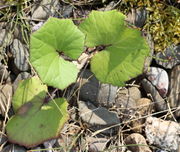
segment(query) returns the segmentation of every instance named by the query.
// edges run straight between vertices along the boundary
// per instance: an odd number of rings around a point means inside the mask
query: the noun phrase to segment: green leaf
[[[78,72],[79,72],[76,66],[72,63],[63,59],[59,54],[63,54],[71,58],[72,59],[77,59],[82,52],[83,51],[84,43],[84,34],[75,26],[71,20],[67,19],[63,19],[49,18],[47,22],[37,31],[31,35],[30,52],[30,60],[32,64],[38,73],[42,81],[47,84],[51,86],[56,87],[60,89],[64,89],[65,88],[76,80]]]
[[[49,101],[48,103],[44,102],[44,101],[46,94],[46,88],[44,88],[44,91],[42,88],[40,93],[34,93],[35,97],[30,100],[29,102],[25,102],[16,112],[16,114],[12,117],[11,117],[6,126],[6,130],[8,138],[10,142],[25,146],[26,147],[33,147],[45,141],[46,140],[58,137],[60,133],[60,130],[68,119],[67,106],[68,106],[67,101],[63,98],[59,98]],[[32,80],[24,80],[26,81],[21,82],[20,87],[22,92],[19,91],[21,97],[22,96],[24,95],[29,97],[29,96],[33,97],[32,96],[25,86],[25,90],[22,89],[23,84],[27,86],[29,85],[29,88],[33,88],[35,83],[38,84],[39,80],[35,78],[32,78]],[[34,82],[30,84],[30,81]],[[42,87],[44,86],[39,86]]]
[[[37,76],[35,77],[34,77],[24,80],[26,81],[21,81],[21,83],[19,83],[18,87],[15,92],[13,96],[13,103],[12,101],[13,108],[15,112],[24,104],[30,101],[34,98],[36,98],[37,101],[42,100],[46,95],[47,90],[47,86],[42,84],[42,83]]]
[[[25,146],[26,147],[33,147],[49,139],[56,138],[59,136],[60,130],[68,119],[68,115],[66,110],[67,108],[67,102],[66,100],[62,98],[58,98],[53,101],[51,101],[47,104],[42,105],[42,103],[35,101],[37,100],[32,100],[32,101],[25,104],[18,110],[17,114],[10,119],[7,124],[6,129],[7,135],[10,142]]]
[[[92,58],[91,63],[91,70],[100,81],[104,83],[108,83],[119,86],[123,86],[125,81],[137,76],[137,75],[142,73],[145,57],[148,56],[150,50],[146,42],[139,31],[135,29],[128,28],[124,20],[125,16],[119,12],[115,10],[111,11],[103,12],[96,11],[92,11],[89,16],[85,21],[80,24],[80,29],[86,36],[85,44],[89,47],[92,47],[101,45],[106,46],[106,49],[98,53]]]

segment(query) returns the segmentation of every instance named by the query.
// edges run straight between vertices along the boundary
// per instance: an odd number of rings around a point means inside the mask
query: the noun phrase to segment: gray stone
[[[66,18],[70,18],[73,12],[73,6],[71,5],[62,5],[60,10],[61,16],[60,17]]]
[[[133,120],[133,118],[130,124],[132,130],[137,133],[142,133],[143,131],[143,125],[145,122],[145,118],[142,118],[152,113],[152,109],[153,109],[152,105],[152,101],[150,99],[146,98],[142,98],[138,100],[136,100],[136,107],[134,107],[135,111],[134,118],[138,120]]]
[[[127,17],[127,21],[131,23],[132,24],[133,24],[138,27],[142,27],[144,24],[146,20],[146,17],[147,13],[145,9],[132,9],[130,13],[129,13]]]
[[[13,55],[14,59],[14,63],[18,70],[19,69],[21,71],[27,71],[29,68],[28,60],[27,60],[29,56],[29,54],[26,46],[23,45],[18,39],[14,39],[13,43],[11,47],[11,51]]]
[[[172,121],[168,121],[153,117],[148,117],[146,120],[145,128],[145,132],[147,139],[149,143],[155,145],[164,150],[167,150],[172,152],[176,152],[178,148],[180,141],[180,125],[177,123]]]
[[[80,116],[83,121],[91,126],[98,126],[96,125],[104,126],[108,127],[109,126],[115,125],[120,123],[119,119],[116,113],[108,111],[106,108],[102,107],[98,107],[98,108],[96,107],[92,104],[88,102],[78,101],[79,113]]]
[[[127,89],[125,88],[118,90],[116,98],[116,101],[114,105],[116,110],[117,110],[119,115],[120,115],[120,118],[124,121],[128,120],[134,115],[136,111],[135,106],[136,108],[136,100],[140,99],[141,98],[141,94],[138,88],[136,87],[131,87]]]
[[[135,144],[137,146],[127,146],[127,148],[133,152],[152,152],[146,142],[146,140],[142,135],[137,133],[132,133],[134,134],[131,134],[127,137],[126,137],[124,141],[127,145],[131,144]],[[142,145],[144,146],[141,146]]]
[[[39,3],[41,4],[34,5],[34,7],[32,9],[32,19],[35,20],[45,20],[47,19],[51,16],[55,16],[59,10],[59,1],[57,0],[43,0]]]
[[[116,98],[117,100],[124,96],[126,96],[132,98],[134,100],[139,100],[141,98],[141,94],[140,90],[136,87],[131,87],[127,88],[119,89],[117,92],[117,97]]]
[[[143,79],[141,82],[143,87],[148,95],[150,94],[151,98],[152,97],[154,105],[155,105],[155,109],[158,111],[162,111],[167,109],[167,105],[165,101],[161,96],[157,90],[153,84],[152,86],[152,83],[146,79]]]
[[[178,65],[174,67],[171,72],[170,79],[170,93],[168,97],[168,100],[170,104],[171,108],[176,108],[176,112],[174,113],[176,117],[180,117],[180,65]]]
[[[108,84],[102,84],[97,80],[93,74],[93,73],[88,70],[85,70],[83,75],[82,80],[79,85],[80,87],[80,100],[87,101],[89,101],[96,105],[99,105],[107,107],[112,107],[114,105],[115,101],[116,94],[118,87],[113,86]]]
[[[26,152],[26,149],[22,147],[12,144],[11,144],[9,145],[8,145],[4,148],[3,148],[1,152]]]
[[[6,47],[10,45],[11,44],[13,39],[13,35],[5,29],[0,29],[0,61],[4,59],[4,57],[6,54]]]
[[[0,133],[0,145],[5,144],[8,140],[7,136],[5,136],[5,134],[2,133]],[[0,127],[1,130],[2,131],[2,127]],[[0,123],[2,123],[1,121]],[[1,125],[1,124],[0,125]]]
[[[53,147],[56,142],[56,139],[52,139],[52,140],[47,141],[43,143],[44,147],[47,149],[46,152],[53,152],[53,150],[54,152]]]
[[[13,37],[13,35],[11,33],[4,29],[0,29],[0,48],[8,46],[12,43]]]
[[[88,145],[89,148],[88,149],[89,152],[95,152],[104,151],[106,147],[106,143],[107,144],[109,140],[105,138],[86,137],[86,141]]]
[[[166,49],[165,50],[164,52],[160,52],[156,54],[156,58],[155,58],[157,63],[167,69],[171,69],[172,68],[176,65],[180,63],[180,45],[174,46],[173,45],[171,46]]]

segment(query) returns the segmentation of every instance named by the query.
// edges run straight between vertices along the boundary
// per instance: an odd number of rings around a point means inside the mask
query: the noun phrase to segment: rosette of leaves
[[[89,47],[101,46],[105,46],[104,50],[94,55],[91,61],[91,70],[100,81],[104,83],[108,83],[119,86],[123,86],[124,82],[142,73],[144,64],[145,57],[149,54],[149,48],[146,42],[137,29],[128,28],[124,20],[125,16],[121,13],[115,10],[111,11],[103,12],[92,11],[89,16],[85,21],[80,24],[80,29],[86,36],[85,44]]]
[[[47,140],[58,137],[60,135],[60,131],[64,124],[68,120],[67,105],[68,105],[66,99],[62,98],[57,98],[46,102],[47,96],[47,86],[42,84],[38,77],[33,77],[19,83],[19,85],[13,97],[13,108],[16,114],[10,118],[6,126],[6,131],[9,141],[29,148],[38,145]]]
[[[49,18],[47,22],[37,31],[31,35],[30,50],[30,60],[33,66],[37,72],[39,76],[43,82],[49,85],[60,89],[64,89],[76,80],[78,72],[79,72],[76,66],[72,63],[71,62],[64,59],[63,56],[66,56],[66,58],[73,60],[77,59],[82,52],[83,51],[84,43],[84,34],[73,24],[72,20],[68,19],[65,19]]]

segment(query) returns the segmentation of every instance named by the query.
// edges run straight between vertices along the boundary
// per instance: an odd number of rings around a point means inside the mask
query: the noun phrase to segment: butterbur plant
[[[118,86],[123,86],[126,81],[142,73],[145,58],[149,53],[149,48],[143,37],[141,37],[140,31],[128,27],[124,21],[125,17],[123,14],[115,10],[105,12],[97,11],[92,11],[89,16],[79,25],[79,29],[70,19],[65,19],[49,18],[47,22],[37,31],[31,35],[30,56],[30,61],[37,73],[39,77],[34,77],[20,82],[18,87],[13,97],[13,107],[15,114],[8,122],[6,128],[7,134],[10,141],[28,147],[32,147],[41,143],[46,140],[58,137],[60,130],[68,119],[67,104],[68,106],[66,99],[62,98],[53,99],[48,102],[44,102],[47,92],[47,88],[46,84],[62,90],[66,88],[77,80],[78,68],[70,61],[75,60],[80,56],[83,51],[84,47],[105,46],[105,49],[93,56],[90,63],[92,71],[101,82],[112,84]],[[67,56],[70,60],[64,59],[63,56]]]
[[[92,58],[91,63],[91,70],[100,81],[104,83],[109,83],[118,86],[123,86],[124,82],[142,73],[142,71],[144,64],[144,60],[146,56],[147,56],[149,52],[149,48],[144,39],[141,35],[140,31],[136,30],[137,29],[128,28],[124,20],[125,16],[121,13],[114,10],[112,11],[102,12],[94,11],[90,14],[88,18],[80,25],[80,29],[86,36],[85,42],[86,46],[91,47],[102,45],[107,46],[104,50],[98,53]]]

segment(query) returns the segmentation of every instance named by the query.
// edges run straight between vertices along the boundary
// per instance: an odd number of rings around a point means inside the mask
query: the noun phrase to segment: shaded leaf
[[[42,103],[36,100],[33,100],[25,104],[18,110],[17,114],[10,119],[7,124],[6,129],[7,135],[10,142],[25,146],[26,147],[32,147],[37,145],[41,143],[46,140],[58,137],[61,129],[68,118],[67,109],[67,102],[66,100],[62,98],[58,98],[53,101],[51,101],[47,104],[42,105]]]
[[[46,95],[47,90],[47,86],[42,84],[42,83],[39,79],[38,77],[33,77],[31,78],[30,78],[20,82],[17,89],[14,94],[13,99],[13,103],[12,101],[13,108],[15,112],[24,104],[30,101],[34,98],[37,100],[35,101],[41,101]]]
[[[21,82],[20,81],[19,87],[15,93],[14,102],[13,100],[16,113],[13,117],[10,118],[6,126],[6,131],[8,138],[10,142],[25,146],[26,147],[33,147],[49,139],[55,138],[59,136],[60,130],[68,119],[67,107],[68,105],[67,101],[63,98],[59,98],[49,101],[48,103],[44,102],[44,100],[46,96],[47,88],[46,86],[41,84],[41,82],[37,77],[33,77],[33,78],[25,80]],[[24,101],[23,100],[24,98],[28,99]],[[19,93],[19,97],[18,99],[18,95]]]

